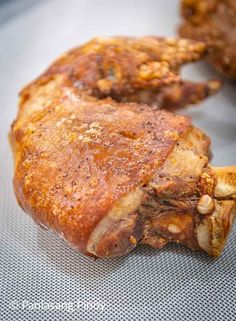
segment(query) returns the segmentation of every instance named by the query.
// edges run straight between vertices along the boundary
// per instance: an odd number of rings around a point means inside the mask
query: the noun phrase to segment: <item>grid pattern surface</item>
[[[107,0],[91,1],[58,1],[44,1],[9,20],[0,23],[0,41],[5,46],[0,46],[1,73],[0,78],[1,88],[0,167],[0,320],[8,321],[23,320],[57,321],[64,320],[159,320],[163,321],[180,320],[232,321],[236,319],[236,228],[232,231],[228,244],[221,258],[214,260],[201,253],[193,253],[188,249],[171,245],[160,251],[143,246],[137,249],[128,256],[102,261],[85,257],[71,248],[54,234],[35,225],[30,218],[16,204],[11,183],[13,168],[10,151],[6,137],[10,124],[16,115],[17,93],[22,86],[42,71],[58,54],[96,35],[123,34],[152,34],[173,35],[178,21],[177,8],[177,1],[172,0],[160,1],[123,0],[111,2]],[[194,122],[206,131],[213,139],[214,161],[216,165],[226,165],[236,163],[236,127],[235,88],[229,83],[218,96],[207,101],[202,106],[185,111],[194,118]],[[186,76],[198,78],[215,77],[214,72],[200,63],[197,68],[187,69]]]

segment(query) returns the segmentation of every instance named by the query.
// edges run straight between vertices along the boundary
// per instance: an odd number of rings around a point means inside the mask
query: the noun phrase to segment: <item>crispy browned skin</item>
[[[82,99],[77,92],[63,81],[60,90],[60,97],[54,97],[54,91],[50,92],[51,103],[45,110],[34,113],[21,121],[21,117],[14,125],[12,136],[15,145],[16,144],[15,190],[21,205],[28,212],[33,213],[35,219],[41,223],[61,233],[73,244],[84,249],[89,236],[98,222],[104,217],[123,196],[148,182],[157,168],[161,165],[175,145],[179,136],[187,130],[191,124],[190,119],[159,111],[154,112],[149,107],[135,104],[129,105],[122,105],[110,100],[90,102]],[[164,131],[176,133],[176,137],[165,136]]]
[[[153,37],[131,38],[126,38],[118,37],[116,38],[96,38],[82,46],[74,49],[63,55],[48,69],[46,73],[28,87],[22,92],[21,97],[28,97],[35,86],[47,81],[55,74],[67,74],[73,82],[74,87],[98,98],[111,97],[117,101],[124,102],[131,102],[146,103],[154,106],[158,108],[171,109],[175,109],[198,103],[219,90],[221,86],[220,80],[213,80],[203,83],[196,83],[182,79],[179,73],[181,65],[202,59],[206,52],[206,46],[201,42],[183,39]]]
[[[208,137],[193,126],[189,118],[158,110],[146,105],[134,103],[122,103],[109,98],[98,99],[101,93],[97,87],[99,72],[89,71],[90,65],[82,63],[89,57],[90,64],[97,60],[90,59],[93,52],[96,56],[100,41],[96,40],[91,43],[73,51],[61,58],[40,77],[22,91],[17,119],[13,124],[10,136],[15,162],[14,187],[18,202],[25,211],[31,214],[36,222],[57,232],[72,245],[84,252],[99,257],[108,257],[127,254],[140,242],[152,245],[159,248],[170,241],[179,242],[195,250],[201,249],[212,255],[218,256],[221,252],[231,226],[235,203],[232,199],[234,182],[230,179],[226,191],[224,183],[217,185],[216,174],[208,166],[208,152],[210,141]],[[208,195],[217,203],[214,193],[217,186],[218,198],[223,194],[228,203],[218,209],[222,210],[217,228],[221,228],[221,238],[214,251],[211,241],[214,232],[212,226],[205,218],[212,218],[215,207],[205,215],[201,215],[202,207],[198,207],[203,195]],[[117,83],[116,93],[126,96],[126,86],[130,86],[128,73],[122,81]],[[131,84],[140,84],[140,88],[147,87],[148,82],[143,83],[134,68]],[[167,79],[175,78],[169,71],[165,71]],[[155,85],[155,79],[150,78],[150,88]],[[128,65],[123,66],[123,59],[119,68],[126,70]],[[109,45],[117,41],[107,40]],[[118,39],[117,44],[126,41]],[[95,46],[93,51],[91,45]]]
[[[182,5],[181,10],[184,21],[180,29],[180,34],[187,38],[203,41],[208,45],[208,59],[215,67],[219,71],[228,77],[236,80],[236,50],[235,52],[236,44],[236,4],[235,0],[182,0]]]

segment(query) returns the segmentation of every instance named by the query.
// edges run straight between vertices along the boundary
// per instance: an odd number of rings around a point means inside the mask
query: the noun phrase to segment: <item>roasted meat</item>
[[[184,21],[180,29],[180,34],[185,37],[192,39],[203,41],[205,42],[208,48],[208,59],[215,67],[219,71],[228,77],[236,80],[236,50],[235,52],[236,44],[236,4],[235,0],[182,0],[182,5],[181,10]]]
[[[102,64],[111,60],[101,55],[100,43],[104,46],[105,41],[97,40],[62,57],[40,77],[21,92],[18,116],[12,126],[10,137],[15,163],[14,188],[17,199],[21,207],[34,218],[37,223],[59,233],[69,243],[83,252],[98,257],[110,257],[128,254],[139,242],[160,248],[169,242],[181,243],[195,250],[203,250],[214,257],[220,255],[232,225],[235,214],[236,176],[235,167],[225,168],[212,168],[208,161],[210,140],[203,132],[193,126],[190,118],[178,115],[143,104],[123,102],[123,97],[127,100],[126,88],[148,88],[148,81],[143,82],[139,79],[135,55],[129,69],[127,62],[119,65],[123,75],[127,68],[126,78],[112,84],[112,97],[99,97],[105,95],[99,85],[101,74],[105,77]],[[109,49],[111,43],[119,54],[120,42],[125,43],[124,38],[116,40],[107,40]],[[165,71],[167,79],[179,78],[171,71]],[[149,80],[151,89],[156,86],[154,75]],[[147,55],[151,56],[151,48],[147,49],[149,42],[145,39]],[[135,40],[128,40],[127,46],[133,53],[130,42],[136,44]],[[119,94],[119,99],[114,100],[113,93]],[[104,58],[91,59],[92,54]],[[91,72],[95,65],[99,69],[95,72]],[[88,54],[90,64],[85,62]]]
[[[207,97],[217,92],[221,87],[221,82],[218,80],[213,80],[203,83],[196,83],[181,79],[179,72],[182,65],[202,59],[206,53],[206,47],[204,43],[191,40],[181,39],[152,37],[132,38],[116,37],[118,38],[96,38],[82,46],[74,49],[61,56],[37,81],[35,81],[21,93],[21,99],[27,99],[33,89],[50,80],[54,75],[67,74],[73,82],[75,88],[99,99],[110,97],[120,102],[132,102],[145,103],[153,106],[157,108],[172,109],[177,109],[192,104],[198,103]]]

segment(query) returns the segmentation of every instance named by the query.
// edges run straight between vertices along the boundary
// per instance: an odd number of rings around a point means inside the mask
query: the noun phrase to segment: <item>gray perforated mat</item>
[[[12,160],[6,136],[11,122],[16,115],[17,93],[24,84],[35,77],[55,58],[64,51],[97,35],[101,36],[119,34],[141,35],[146,34],[173,35],[178,22],[177,1],[171,0],[123,0],[116,1],[102,0],[94,1],[90,0],[46,1],[16,1],[17,13],[10,1],[0,7],[0,103],[1,114],[0,137],[0,160],[1,164],[0,181],[0,320],[140,320],[215,320],[236,320],[236,228],[232,233],[222,257],[218,260],[214,260],[201,253],[193,253],[185,248],[169,246],[160,252],[147,247],[140,247],[128,256],[104,261],[100,260],[94,261],[69,248],[63,241],[53,234],[36,226],[28,216],[23,213],[16,203],[12,189]],[[193,116],[195,123],[206,131],[213,139],[214,165],[228,165],[236,163],[236,97],[234,84],[227,84],[220,94],[204,103],[201,107],[191,107],[186,113]],[[202,63],[194,67],[188,67],[185,71],[186,76],[197,78],[216,77],[213,71]]]

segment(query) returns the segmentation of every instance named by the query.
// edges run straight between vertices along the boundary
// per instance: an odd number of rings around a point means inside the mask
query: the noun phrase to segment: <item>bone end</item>
[[[236,165],[232,166],[224,167],[212,167],[212,168],[215,173],[217,177],[217,184],[215,189],[214,196],[217,198],[231,198],[236,199]]]

